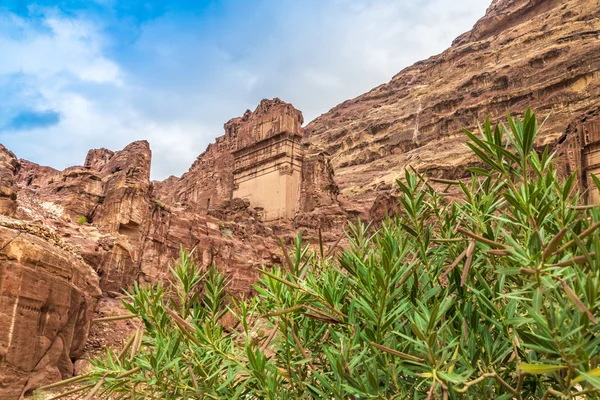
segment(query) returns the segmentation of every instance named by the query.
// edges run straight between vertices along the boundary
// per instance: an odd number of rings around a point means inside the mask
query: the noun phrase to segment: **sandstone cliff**
[[[230,279],[229,288],[234,295],[249,295],[259,267],[277,262],[280,258],[273,230],[254,218],[250,212],[235,220],[219,219],[178,203],[170,205],[158,198],[150,179],[151,152],[148,142],[138,140],[119,151],[100,149],[90,150],[83,166],[75,166],[59,171],[19,159],[2,146],[0,152],[0,316],[7,323],[0,326],[0,399],[14,399],[40,385],[72,376],[73,362],[82,357],[97,299],[102,295],[115,297],[135,283],[155,283],[167,276],[169,266],[182,247],[188,250],[195,249],[199,262],[205,266],[215,263]],[[223,204],[223,213],[228,214],[233,208]]]
[[[386,83],[357,98],[344,102],[311,122],[304,131],[309,141],[322,147],[332,155],[331,161],[342,196],[356,201],[361,210],[368,210],[378,193],[387,191],[404,167],[411,165],[434,176],[450,178],[462,177],[471,161],[463,144],[462,127],[472,127],[489,115],[495,120],[502,118],[506,112],[521,113],[530,105],[542,117],[549,115],[539,144],[555,144],[571,122],[600,104],[600,2],[585,0],[496,0],[471,31],[459,37],[447,51],[403,70]]]
[[[16,210],[16,192],[14,183],[16,173],[20,167],[20,165],[15,155],[3,146],[0,143],[0,214],[11,216],[13,216]]]
[[[256,143],[262,142],[281,133],[288,133],[300,136],[303,131],[301,127],[303,120],[302,113],[290,104],[276,98],[262,100],[254,111],[247,110],[242,117],[233,118],[224,125],[224,135],[216,138],[215,143],[209,145],[206,151],[200,154],[189,170],[181,178],[171,177],[161,182],[154,182],[154,194],[170,204],[178,204],[191,211],[202,214],[211,212],[232,199],[236,193],[235,171],[241,167],[235,164],[235,153]],[[335,181],[334,172],[329,160],[330,155],[320,147],[305,141],[298,157],[301,163],[299,182],[299,196],[293,207],[295,211],[294,227],[311,229],[340,227],[347,219],[348,213],[338,196],[339,190]],[[277,145],[271,145],[266,148],[249,149],[254,153],[264,153],[269,150],[265,157],[267,164],[269,158],[275,159],[277,152],[281,151]],[[256,190],[275,190],[272,188],[266,189],[258,185]],[[280,221],[288,227],[290,221]],[[245,158],[237,162],[243,165]],[[286,168],[281,163],[278,168]],[[282,161],[272,161],[276,164]]]
[[[87,339],[96,300],[101,294],[96,273],[73,248],[64,242],[56,231],[36,222],[31,223],[12,218],[18,211],[15,178],[20,165],[16,157],[2,146],[0,146],[0,222],[0,322],[0,399],[16,399],[39,385],[73,376],[73,361],[82,356]]]
[[[52,227],[77,249],[82,258],[98,272],[101,286],[105,293],[118,293],[132,285],[134,281],[155,282],[168,273],[168,265],[178,254],[181,245],[188,250],[196,247],[201,261],[206,265],[214,261],[229,272],[233,280],[232,290],[239,293],[249,293],[250,284],[235,282],[250,280],[253,275],[252,268],[271,261],[271,255],[262,244],[270,229],[262,229],[260,238],[252,233],[244,235],[233,235],[215,218],[201,212],[195,212],[179,204],[170,204],[154,191],[154,184],[150,182],[151,151],[147,141],[137,141],[116,152],[100,149],[90,150],[83,166],[70,167],[63,171],[56,171],[25,161],[16,179],[19,184],[18,215],[25,220],[39,220]]]
[[[235,167],[234,162],[233,151],[282,131],[289,131],[293,133],[300,133],[303,118],[302,113],[289,104],[278,99],[262,101],[253,112],[247,109],[243,116],[231,119],[224,126],[224,135],[216,138],[215,143],[209,145],[205,152],[200,154],[187,173],[180,178],[173,177],[155,185],[157,194],[170,203],[179,203],[193,207],[198,211],[206,211],[231,199],[234,191],[233,172]]]
[[[458,37],[447,51],[403,70],[388,82],[359,97],[344,102],[302,128],[302,113],[279,99],[263,100],[256,109],[226,123],[223,134],[200,155],[186,174],[159,182],[150,182],[151,151],[147,141],[134,142],[121,150],[91,149],[82,165],[59,171],[19,159],[0,144],[0,318],[10,323],[0,327],[0,399],[13,399],[38,384],[73,374],[73,361],[81,357],[97,296],[115,296],[135,282],[152,283],[164,278],[180,248],[193,249],[204,266],[214,263],[231,278],[231,290],[236,294],[250,295],[257,267],[279,262],[278,235],[289,239],[299,229],[313,236],[320,229],[327,242],[336,242],[344,222],[353,217],[381,218],[398,210],[392,182],[408,165],[437,177],[462,178],[472,161],[464,146],[463,127],[471,127],[489,115],[496,120],[503,117],[507,109],[518,114],[530,105],[542,116],[549,114],[539,145],[550,144],[558,149],[565,171],[578,171],[582,189],[588,184],[590,172],[600,172],[600,2],[580,0],[495,0],[473,30]],[[284,175],[300,174],[293,218],[263,224],[264,209],[246,199],[234,199],[236,170],[254,153],[251,165],[266,165]],[[235,162],[241,148],[247,159]],[[279,142],[267,142],[281,134],[287,135]],[[21,358],[21,350],[32,349]]]

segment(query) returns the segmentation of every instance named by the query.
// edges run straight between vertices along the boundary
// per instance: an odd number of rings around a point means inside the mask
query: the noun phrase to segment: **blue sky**
[[[0,141],[22,158],[61,169],[71,165],[82,164],[88,149],[103,147],[118,150],[134,140],[147,139],[153,151],[152,178],[163,179],[170,175],[181,175],[214,138],[222,134],[222,126],[227,120],[255,107],[262,98],[279,97],[303,110],[306,123],[344,100],[354,97],[386,81],[406,66],[444,50],[457,35],[469,30],[489,5],[486,0],[172,0],[132,0],[44,1],[0,0]]]

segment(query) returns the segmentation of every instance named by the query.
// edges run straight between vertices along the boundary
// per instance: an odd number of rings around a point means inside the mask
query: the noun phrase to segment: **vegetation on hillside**
[[[573,175],[560,180],[548,150],[539,153],[533,148],[538,128],[535,115],[529,110],[522,120],[508,117],[508,126],[485,123],[477,135],[467,131],[469,147],[479,159],[481,167],[471,169],[471,180],[442,182],[461,191],[463,200],[454,203],[431,187],[426,177],[407,171],[399,184],[402,213],[376,229],[357,222],[348,226],[349,248],[337,255],[327,254],[322,244],[313,250],[298,238],[294,248],[286,254],[284,265],[263,270],[253,299],[228,300],[227,279],[214,268],[202,272],[190,254],[183,252],[172,270],[173,282],[149,287],[136,286],[125,303],[130,312],[143,321],[143,327],[131,337],[123,349],[108,349],[104,358],[95,361],[91,374],[78,378],[87,395],[144,399],[482,399],[599,398],[600,389],[600,307],[600,208],[582,206]],[[239,325],[227,330],[220,321],[226,313],[234,313]]]

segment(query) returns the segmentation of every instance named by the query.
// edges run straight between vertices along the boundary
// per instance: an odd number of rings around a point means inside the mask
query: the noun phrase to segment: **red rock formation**
[[[244,222],[234,223],[232,228],[229,223],[223,223],[213,217],[197,214],[177,207],[168,212],[157,204],[150,214],[150,218],[146,226],[140,251],[140,280],[153,283],[169,274],[167,265],[178,256],[181,247],[190,250],[196,248],[196,255],[203,266],[214,264],[231,278],[230,290],[235,294],[246,295],[251,294],[251,284],[254,280],[257,268],[272,263],[276,247],[275,243],[270,244],[269,230],[257,228],[257,231],[242,229]],[[263,225],[256,221],[251,221],[255,225]],[[257,236],[257,232],[264,233],[264,236]]]
[[[12,216],[16,210],[16,200],[15,179],[15,175],[20,167],[20,164],[15,155],[3,146],[0,143],[0,214]]]
[[[401,210],[397,195],[396,195],[390,191],[383,191],[377,195],[369,211],[369,221],[380,221],[388,217],[392,217],[396,215]]]
[[[181,246],[187,249],[197,248],[197,253],[205,266],[213,262],[229,272],[233,280],[232,290],[236,293],[249,293],[255,268],[272,261],[272,252],[262,243],[267,235],[272,235],[272,231],[256,220],[247,219],[223,227],[216,218],[192,212],[193,208],[167,204],[156,197],[149,179],[151,159],[151,152],[147,141],[133,142],[120,151],[91,150],[86,159],[87,166],[69,168],[61,172],[52,170],[30,163],[20,172],[18,180],[21,186],[20,210],[21,218],[30,220],[41,219],[48,225],[53,226],[64,235],[64,239],[76,247],[82,258],[98,272],[102,289],[107,293],[118,293],[137,281],[153,283],[167,274],[169,263],[177,257]],[[87,223],[79,224],[78,219],[84,216]]]
[[[81,357],[96,299],[101,293],[99,287],[108,295],[118,294],[135,282],[154,283],[168,275],[168,267],[182,247],[195,250],[201,265],[216,264],[230,279],[230,288],[233,294],[249,295],[259,267],[279,260],[272,230],[248,215],[236,221],[221,222],[214,217],[191,212],[178,205],[171,206],[154,197],[149,179],[151,153],[147,142],[135,142],[118,152],[91,150],[86,160],[87,166],[68,168],[61,172],[24,161],[21,171],[16,157],[3,148],[0,154],[0,184],[7,201],[2,203],[2,213],[18,215],[19,220],[3,217],[0,221],[0,260],[6,260],[0,263],[0,319],[9,323],[0,327],[0,399],[15,399],[23,392],[47,382],[72,376],[74,361]],[[19,353],[33,337],[37,342],[25,358]]]
[[[448,51],[400,71],[390,82],[338,106],[301,129],[302,113],[280,99],[264,100],[256,109],[226,123],[224,133],[200,155],[186,174],[159,182],[149,182],[151,154],[148,142],[134,142],[121,151],[90,150],[84,164],[61,171],[20,160],[0,145],[0,214],[17,216],[21,221],[3,217],[0,221],[0,285],[1,290],[0,317],[14,328],[0,328],[0,399],[17,397],[24,388],[71,374],[71,361],[80,356],[98,281],[90,266],[98,273],[100,287],[110,296],[135,282],[152,283],[165,277],[169,263],[181,248],[194,249],[202,265],[214,263],[230,277],[233,293],[248,295],[258,267],[280,261],[276,236],[292,237],[296,228],[313,234],[320,228],[327,240],[336,240],[345,221],[356,216],[378,220],[399,210],[392,184],[408,164],[437,177],[461,178],[472,161],[460,130],[490,115],[497,121],[508,109],[518,113],[532,105],[541,116],[550,113],[538,145],[563,143],[557,147],[563,156],[565,172],[579,170],[581,183],[590,182],[589,173],[600,172],[598,160],[600,137],[598,118],[600,86],[600,3],[580,0],[495,0],[473,30],[457,38]],[[234,198],[235,151],[288,132],[296,150],[298,134],[303,134],[302,156],[295,152],[292,159],[301,162],[301,184],[293,222],[260,223],[261,210],[248,201]],[[20,361],[15,354],[27,337],[37,337],[34,350]]]
[[[0,318],[3,322],[0,328],[0,399],[16,399],[23,393],[40,385],[73,376],[73,361],[82,356],[96,300],[100,295],[97,276],[91,268],[71,253],[48,241],[48,232],[36,225],[31,226],[9,218],[0,218],[0,290],[2,294],[0,305]]]
[[[26,160],[21,159],[20,161],[21,167],[17,176],[16,180],[20,185],[37,189],[44,186],[51,185],[60,173],[60,171],[50,167],[42,166]]]
[[[406,68],[386,83],[357,98],[344,102],[310,123],[304,131],[310,142],[322,147],[332,155],[331,160],[341,195],[356,202],[361,210],[369,210],[381,185],[391,185],[405,166],[410,165],[439,177],[457,178],[462,176],[471,159],[463,144],[462,127],[469,127],[491,115],[494,120],[502,119],[508,109],[518,114],[530,105],[541,117],[550,116],[544,127],[539,144],[555,144],[572,120],[598,104],[600,89],[600,2],[580,0],[496,0],[472,31],[458,38],[450,48],[441,54]]]
[[[91,267],[83,262],[73,248],[64,243],[56,233],[43,226],[11,218],[17,211],[14,180],[19,164],[15,157],[2,146],[0,150],[0,182],[2,193],[0,214],[0,322],[0,399],[17,399],[23,394],[40,385],[72,376],[73,370],[73,361],[82,356],[91,322],[91,318],[96,300],[101,294],[98,284],[98,277]]]
[[[248,109],[242,117],[232,119],[224,125],[225,135],[217,138],[215,143],[209,145],[206,151],[199,156],[189,170],[180,179],[170,178],[163,182],[156,185],[155,195],[169,204],[180,203],[192,208],[198,212],[205,212],[209,209],[232,199],[233,195],[233,181],[234,161],[233,152],[250,144],[269,137],[280,132],[287,132],[300,135],[303,119],[302,114],[291,105],[276,98],[272,100],[262,100],[253,113]]]
[[[560,141],[559,152],[564,160],[565,174],[575,173],[579,184],[579,188],[585,195],[590,203],[600,204],[600,193],[593,180],[592,175],[600,178],[600,105],[577,118],[569,125]]]
[[[305,142],[304,151],[304,157],[301,175],[301,187],[297,213],[294,219],[294,226],[300,228],[320,229],[328,231],[336,228],[340,229],[348,219],[349,215],[342,205],[342,201],[338,198],[339,194],[339,189],[335,181],[333,168],[330,161],[330,155],[326,152]]]
[[[103,148],[99,149],[95,149],[89,150],[84,163],[84,167],[93,169],[99,171],[108,163],[115,154],[113,151]]]

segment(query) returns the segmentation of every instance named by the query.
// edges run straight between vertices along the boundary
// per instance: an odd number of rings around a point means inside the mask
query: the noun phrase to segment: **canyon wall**
[[[542,119],[548,116],[538,144],[556,145],[570,123],[598,105],[600,96],[600,5],[598,1],[576,0],[496,0],[489,8],[485,17],[478,21],[473,30],[461,36],[443,53],[404,69],[388,82],[354,99],[346,101],[309,123],[305,130],[305,137],[331,154],[331,161],[341,195],[354,201],[359,209],[368,210],[377,196],[388,189],[406,166],[410,165],[434,177],[459,178],[466,174],[465,168],[473,161],[463,144],[466,138],[461,132],[463,127],[474,128],[489,115],[495,121],[503,119],[508,110],[519,115],[530,105]]]
[[[537,145],[550,145],[558,151],[562,173],[577,172],[580,186],[591,201],[598,200],[598,192],[590,188],[590,173],[600,173],[600,2],[579,0],[496,0],[473,29],[456,39],[447,51],[402,70],[389,82],[337,106],[302,128],[302,112],[279,99],[263,100],[257,108],[225,123],[224,133],[199,156],[186,174],[159,182],[150,181],[151,150],[147,141],[134,142],[121,150],[91,149],[82,165],[60,171],[18,158],[0,144],[0,319],[10,322],[0,327],[0,400],[15,399],[37,385],[73,375],[73,362],[82,356],[82,344],[86,339],[97,297],[116,296],[136,282],[152,284],[167,277],[169,264],[181,249],[196,249],[195,255],[204,267],[214,263],[229,277],[233,295],[249,296],[259,267],[280,263],[279,236],[289,242],[299,229],[313,241],[319,232],[330,247],[341,237],[344,224],[352,218],[380,219],[399,210],[393,183],[409,165],[432,176],[455,179],[466,176],[466,168],[474,163],[464,144],[463,127],[473,128],[489,115],[495,121],[503,119],[507,110],[519,114],[531,105],[540,117],[548,116]],[[286,190],[285,200],[271,204],[266,201],[272,191]],[[265,210],[278,211],[272,220]]]
[[[265,262],[271,262],[271,253],[261,244],[264,240],[251,235],[241,236],[230,235],[219,220],[202,212],[194,212],[195,208],[183,206],[179,203],[171,204],[156,195],[150,177],[151,153],[148,141],[137,141],[116,152],[100,149],[90,150],[83,166],[70,167],[63,171],[50,170],[32,163],[24,163],[17,177],[19,185],[18,209],[22,220],[42,220],[44,224],[53,228],[78,250],[82,258],[97,271],[104,293],[119,293],[130,286],[136,281],[154,283],[168,274],[168,264],[179,255],[180,245],[189,250],[197,248],[197,256],[204,265],[214,262],[228,271],[233,280],[232,290],[237,293],[249,293],[251,285],[234,282],[250,280],[247,276],[255,276],[251,269]],[[261,221],[251,221],[259,226]],[[253,240],[260,243],[245,243]]]
[[[0,399],[16,399],[39,385],[73,376],[73,361],[82,356],[87,339],[96,300],[101,294],[96,272],[82,260],[77,251],[63,241],[61,236],[38,221],[27,222],[13,217],[18,213],[18,202],[16,176],[21,166],[16,156],[0,145],[0,322]]]
[[[134,282],[153,284],[168,277],[169,267],[182,249],[192,250],[202,266],[217,265],[229,279],[229,290],[235,296],[249,296],[259,267],[280,262],[280,253],[272,229],[253,217],[251,209],[236,220],[223,221],[179,204],[167,205],[155,196],[150,178],[151,151],[147,141],[137,141],[118,151],[100,149],[90,150],[83,166],[74,166],[61,171],[17,159],[15,155],[2,146],[0,152],[0,317],[3,323],[0,327],[0,400],[16,399],[40,385],[72,376],[74,371],[73,363],[85,355],[84,350],[97,300],[101,295],[115,297],[130,289]]]

